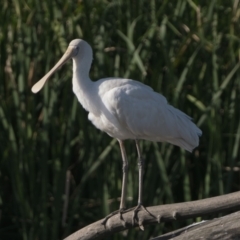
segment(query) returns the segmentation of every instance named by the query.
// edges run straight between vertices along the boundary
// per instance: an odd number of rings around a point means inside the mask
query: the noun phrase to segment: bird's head
[[[50,71],[31,88],[33,89],[31,89],[33,93],[36,93],[41,90],[45,83],[53,73],[54,73],[63,65],[70,59],[72,58],[76,60],[81,64],[81,59],[90,59],[88,60],[92,61],[92,50],[89,44],[85,41],[81,39],[76,39],[71,41],[66,51],[62,57]]]

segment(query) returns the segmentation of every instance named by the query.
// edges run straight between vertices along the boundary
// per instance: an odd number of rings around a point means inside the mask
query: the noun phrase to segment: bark
[[[138,223],[132,224],[132,216],[133,212],[129,211],[123,214],[123,218],[125,222],[125,227],[118,214],[112,217],[107,221],[106,225],[101,224],[103,219],[87,226],[77,231],[64,239],[67,240],[96,240],[108,237],[113,234],[128,229],[139,226],[142,230],[147,224],[156,224],[162,222],[167,222],[177,220],[182,220],[195,217],[203,216],[208,214],[217,213],[222,213],[227,211],[231,211],[240,210],[240,192],[233,193],[211,198],[200,200],[182,203],[178,203],[151,207],[146,207],[149,212],[143,211],[138,212]],[[229,224],[225,224],[229,229],[223,228],[219,228],[220,233],[223,232],[231,232],[232,230]],[[232,220],[232,224],[237,221],[234,217],[229,215],[230,217],[230,223]],[[211,238],[205,238],[208,239],[213,239]],[[237,217],[239,215],[236,213]]]
[[[150,240],[179,240],[192,239],[196,240],[200,239],[219,240],[219,239],[223,240],[236,239],[234,240],[240,239],[240,211],[233,213],[223,217],[211,220],[205,221],[195,224],[189,226],[158,237],[153,238]]]

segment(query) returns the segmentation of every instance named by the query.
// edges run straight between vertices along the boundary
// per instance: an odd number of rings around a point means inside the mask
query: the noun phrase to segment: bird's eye
[[[79,51],[79,47],[77,47],[79,46],[75,47],[74,54],[75,57],[77,55]]]

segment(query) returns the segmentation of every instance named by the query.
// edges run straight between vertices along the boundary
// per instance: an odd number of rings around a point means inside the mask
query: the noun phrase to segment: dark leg
[[[123,173],[122,188],[121,198],[120,207],[120,211],[125,209],[126,207],[126,201],[125,203],[126,197],[127,184],[128,166],[128,162],[125,149],[123,142],[124,141],[119,140],[119,141],[121,152],[123,164],[122,169]]]
[[[136,145],[138,156],[138,161],[139,177],[139,186],[138,201],[138,205],[142,205],[142,191],[143,177],[144,163],[144,159],[142,157],[140,149],[139,142],[138,140],[134,140],[136,141]]]
[[[126,196],[127,184],[128,166],[128,162],[125,149],[124,144],[122,140],[118,140],[119,142],[122,157],[123,165],[122,169],[123,171],[122,188],[121,199],[120,206],[119,210],[113,212],[106,217],[102,223],[103,224],[105,225],[108,219],[115,215],[119,213],[120,214],[120,218],[124,226],[126,225],[126,224],[122,216],[123,213],[126,207]]]
[[[138,156],[138,160],[139,178],[139,187],[138,200],[138,204],[134,209],[132,220],[132,224],[134,225],[136,219],[137,222],[137,212],[141,210],[144,210],[151,215],[152,215],[142,204],[142,192],[143,178],[144,164],[144,160],[141,154],[139,143],[139,141],[135,139],[136,145]],[[140,227],[143,231],[143,226],[141,226]]]

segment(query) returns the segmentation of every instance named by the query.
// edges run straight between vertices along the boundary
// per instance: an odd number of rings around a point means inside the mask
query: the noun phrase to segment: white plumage
[[[179,110],[168,104],[166,98],[160,94],[155,92],[148,86],[140,82],[128,79],[114,78],[107,78],[101,79],[96,82],[92,82],[89,77],[89,73],[92,61],[92,49],[88,43],[80,39],[75,39],[70,43],[66,52],[56,65],[39,81],[33,86],[32,91],[37,92],[41,89],[48,78],[69,59],[73,58],[73,91],[81,104],[89,113],[88,118],[97,128],[105,132],[112,137],[118,139],[121,149],[124,164],[122,197],[120,207],[120,215],[125,207],[125,197],[127,174],[127,161],[124,147],[123,140],[128,139],[132,139],[136,140],[139,158],[140,170],[139,175],[139,199],[137,208],[135,210],[135,214],[142,206],[141,199],[142,185],[142,159],[138,144],[138,139],[161,142],[168,142],[183,148],[191,152],[199,143],[199,137],[202,132],[191,120],[189,116]]]

